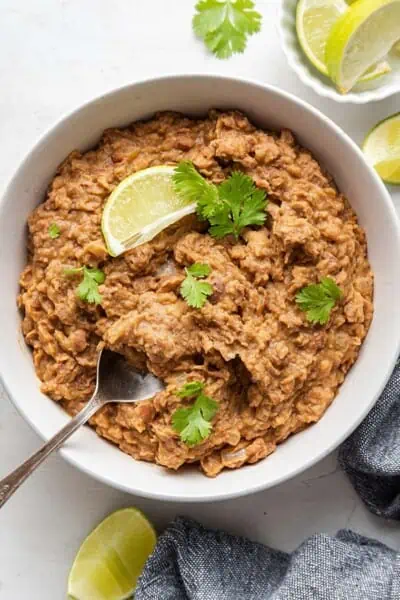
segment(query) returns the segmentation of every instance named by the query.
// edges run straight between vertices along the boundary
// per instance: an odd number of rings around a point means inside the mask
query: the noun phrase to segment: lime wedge
[[[148,557],[154,548],[156,541],[156,535],[152,526],[143,514],[135,508],[126,508],[113,513],[100,523],[84,541],[78,552],[69,575],[68,584],[68,595],[71,600],[123,600],[132,596],[138,578]]]
[[[123,180],[110,195],[104,207],[102,221],[102,229],[109,253],[113,256],[117,256],[127,250],[149,241],[165,228],[179,220],[186,215],[195,212],[195,204],[187,202],[174,191],[172,176],[175,168],[171,166],[156,166],[137,172]]]
[[[367,136],[363,144],[363,149],[367,159],[375,168],[384,181],[394,184],[400,184],[400,112],[377,124],[370,132]]]
[[[400,185],[400,156],[396,159],[382,161],[376,164],[375,168],[378,173],[385,182],[390,183],[396,185]]]
[[[393,46],[400,38],[400,0],[358,0],[337,20],[331,31],[326,44],[325,60],[329,75],[342,93],[346,93],[352,88],[371,66],[384,59]]]
[[[307,57],[316,69],[328,77],[329,74],[325,62],[326,43],[332,28],[339,18],[348,9],[348,5],[345,0],[300,0],[297,6],[296,15],[296,31],[301,48]],[[359,80],[362,82],[370,81],[391,71],[390,66],[385,60],[374,66]]]
[[[304,52],[312,64],[323,74],[328,75],[328,71],[325,62],[325,52],[326,42],[333,26],[340,16],[347,10],[348,6],[345,0],[301,0],[297,5],[296,16],[296,30],[299,42]]]

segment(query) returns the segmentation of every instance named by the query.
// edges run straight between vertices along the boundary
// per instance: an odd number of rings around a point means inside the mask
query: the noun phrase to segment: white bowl
[[[362,104],[383,99],[400,92],[400,58],[393,53],[390,58],[391,65],[393,69],[391,73],[384,76],[382,80],[378,79],[371,82],[356,86],[353,91],[346,94],[339,93],[330,79],[319,72],[309,61],[302,50],[298,41],[296,31],[296,7],[299,0],[281,0],[279,7],[279,27],[281,44],[289,64],[304,84],[310,87],[318,94],[341,103],[349,103]]]
[[[29,154],[11,181],[0,206],[0,278],[2,289],[0,296],[0,313],[2,320],[0,343],[0,372],[8,393],[23,416],[42,437],[47,439],[65,424],[68,417],[58,405],[40,393],[30,354],[20,334],[20,317],[16,305],[19,274],[26,261],[26,223],[28,215],[42,199],[58,165],[72,149],[87,150],[97,142],[103,130],[111,126],[123,126],[137,119],[148,117],[156,111],[171,109],[194,115],[204,114],[211,107],[241,109],[260,126],[267,128],[288,128],[294,131],[300,142],[310,149],[335,177],[339,187],[349,198],[367,234],[370,259],[375,275],[375,315],[357,362],[348,375],[337,397],[320,422],[287,440],[271,456],[255,465],[232,471],[225,471],[213,480],[194,470],[172,473],[157,465],[136,461],[99,437],[90,428],[84,428],[73,437],[61,453],[67,460],[95,478],[126,491],[143,496],[178,501],[207,501],[239,496],[273,486],[294,476],[324,457],[349,435],[372,407],[392,371],[399,351],[400,331],[400,312],[395,306],[400,294],[398,267],[400,253],[400,236],[399,225],[388,192],[357,146],[331,121],[315,109],[298,99],[273,87],[249,81],[217,76],[167,76],[134,84],[104,95],[81,107],[63,119],[46,133]]]

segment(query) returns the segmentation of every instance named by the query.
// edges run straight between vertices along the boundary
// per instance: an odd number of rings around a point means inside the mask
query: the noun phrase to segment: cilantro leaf
[[[182,296],[189,306],[193,308],[199,308],[203,307],[207,299],[213,292],[212,285],[206,282],[196,280],[196,279],[189,275],[188,274],[181,286],[180,292]]]
[[[48,229],[49,237],[52,239],[57,239],[60,235],[61,232],[59,227],[56,223],[52,223],[49,227]]]
[[[196,401],[196,407],[200,409],[204,418],[208,421],[212,420],[216,414],[218,410],[218,403],[210,397],[200,393]]]
[[[223,208],[216,211],[209,219],[211,225],[210,234],[215,237],[219,238],[232,233],[237,239],[244,228],[250,225],[262,225],[266,218],[266,195],[264,191],[256,187],[252,179],[247,175],[238,171],[233,173],[229,178],[219,185],[218,189],[220,200],[223,204]]]
[[[182,441],[191,446],[199,444],[206,439],[210,435],[212,428],[211,421],[215,415],[218,409],[218,404],[211,398],[200,392],[194,404],[189,408],[182,408],[175,411],[172,416],[172,426],[175,431],[179,433]]]
[[[210,274],[211,269],[207,264],[195,263],[190,267],[185,269],[186,277],[181,285],[180,292],[181,295],[190,307],[195,308],[200,308],[204,305],[208,298],[213,292],[213,288],[210,283],[203,281],[199,281],[200,278],[204,278]]]
[[[187,268],[186,271],[191,275],[194,277],[199,278],[203,278],[208,276],[211,272],[211,268],[208,264],[198,263],[194,263],[194,264]]]
[[[243,52],[246,46],[247,37],[261,30],[261,14],[254,10],[255,5],[253,0],[200,0],[195,6],[197,13],[193,18],[193,29],[197,36],[202,38],[209,50],[219,58],[224,59],[229,57],[233,54]]]
[[[83,301],[88,302],[86,303],[100,304],[102,300],[102,297],[98,290],[98,286],[106,281],[104,272],[96,268],[91,268],[84,266],[84,267],[65,269],[64,273],[68,276],[73,276],[81,273],[83,274],[83,278],[76,290],[76,295]]]
[[[194,382],[189,382],[187,383],[179,390],[176,393],[177,396],[183,398],[187,397],[196,396],[201,392],[203,391],[204,387],[204,383],[203,383],[199,381],[192,381]]]
[[[256,187],[252,179],[247,175],[239,171],[233,172],[231,176],[219,185],[210,184],[200,175],[191,162],[185,162],[179,164],[173,177],[176,191],[184,197],[197,201],[197,213],[203,218],[208,220],[210,224],[209,232],[213,237],[220,238],[232,234],[237,240],[243,228],[251,225],[261,225],[265,222],[267,205],[266,192]]]
[[[201,218],[206,219],[212,214],[219,200],[217,187],[203,178],[190,161],[182,161],[175,169],[173,180],[175,191],[182,197],[193,202],[197,202],[197,213]]]
[[[311,284],[301,289],[296,296],[296,301],[302,311],[306,312],[307,320],[313,323],[318,323],[322,325],[326,324],[329,319],[331,311],[338,301],[342,298],[343,294],[341,290],[337,285],[334,280],[328,277],[324,277],[319,284]]]

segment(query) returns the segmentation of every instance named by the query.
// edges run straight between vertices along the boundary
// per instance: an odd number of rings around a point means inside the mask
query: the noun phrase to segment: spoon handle
[[[83,409],[74,417],[53,437],[28,459],[7,476],[0,481],[0,507],[2,507],[11,496],[19,487],[47,457],[54,451],[58,449],[81,425],[85,424],[94,413],[100,408],[101,404],[96,396],[93,396]]]

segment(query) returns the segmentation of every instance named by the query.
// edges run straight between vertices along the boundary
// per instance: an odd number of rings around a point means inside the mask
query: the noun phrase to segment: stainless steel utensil
[[[104,349],[98,356],[96,386],[93,396],[81,411],[73,418],[62,429],[27,460],[10,474],[0,481],[0,508],[30,475],[52,452],[56,450],[80,427],[103,406],[112,402],[136,403],[150,398],[163,389],[163,384],[157,378],[150,374],[143,375],[136,370],[120,355]]]

